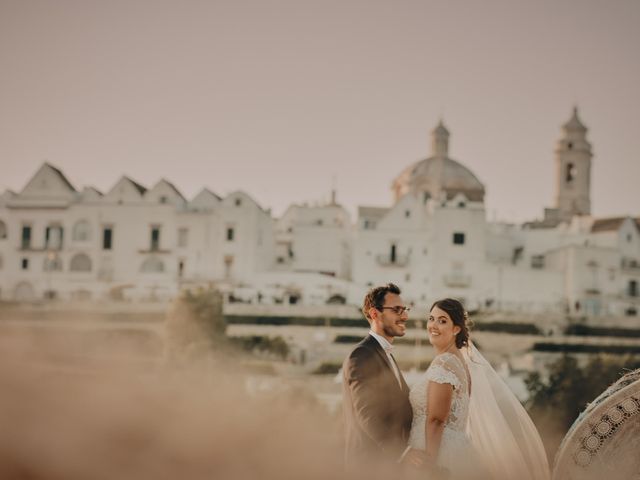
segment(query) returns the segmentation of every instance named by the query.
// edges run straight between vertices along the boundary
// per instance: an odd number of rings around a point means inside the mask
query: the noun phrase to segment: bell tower
[[[572,118],[562,126],[562,135],[558,142],[555,150],[556,166],[556,206],[560,219],[567,220],[576,215],[589,215],[591,211],[590,188],[592,149],[586,138],[587,128],[583,125],[578,116],[578,109],[574,106]]]

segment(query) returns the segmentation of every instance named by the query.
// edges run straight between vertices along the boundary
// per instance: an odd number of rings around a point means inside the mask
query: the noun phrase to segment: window
[[[512,260],[512,264],[516,264],[522,259],[524,252],[524,247],[517,247],[513,249]]]
[[[426,204],[427,202],[431,197],[430,193],[428,192],[424,192],[423,195],[423,204]]]
[[[574,164],[573,163],[569,163],[566,168],[566,175],[565,177],[566,183],[572,183],[576,176],[576,168]]]
[[[45,290],[43,294],[45,300],[55,300],[57,297],[57,292],[54,290],[52,290],[48,289],[50,290]]]
[[[242,199],[240,198],[236,198],[234,204],[235,202],[235,206],[241,206],[242,204]]]
[[[83,242],[90,240],[91,236],[91,228],[89,222],[86,220],[80,220],[73,225],[72,233],[72,237],[73,241]]]
[[[290,305],[294,305],[299,303],[301,299],[301,297],[299,293],[292,293],[290,294],[289,295],[289,303]]]
[[[410,210],[405,210],[405,218],[410,218],[411,212]]]
[[[62,248],[63,232],[63,228],[58,225],[48,225],[45,230],[45,249],[54,250],[58,250]]]
[[[458,204],[459,209],[460,208],[464,208],[466,207],[466,203],[464,201],[460,201]]]
[[[224,258],[225,278],[229,278],[231,276],[233,263],[235,258],[231,255],[225,255]]]
[[[46,272],[62,271],[63,269],[62,260],[57,254],[50,252],[44,260],[43,266],[43,270]]]
[[[632,297],[637,297],[639,296],[638,289],[638,282],[635,280],[630,280],[628,284],[628,295]]]
[[[103,250],[112,250],[113,248],[113,227],[104,227],[103,232]]]
[[[179,228],[178,231],[178,247],[187,247],[188,243],[188,229],[186,228]]]
[[[6,239],[8,234],[6,225],[1,219],[0,221],[0,240]]]
[[[573,146],[573,144],[574,143],[570,142],[567,144],[568,150],[572,150]]]
[[[453,244],[458,245],[464,245],[465,243],[465,233],[458,232],[454,232],[456,233],[453,233]]]
[[[178,265],[178,277],[181,278],[183,277],[184,273],[185,264],[185,260],[181,259],[180,258]]]
[[[533,255],[531,258],[531,267],[535,269],[540,269],[544,268],[545,263],[545,259],[544,255]]]
[[[234,239],[234,228],[232,227],[227,227],[226,232],[226,237],[227,241],[233,241]]]
[[[165,204],[168,203],[168,197],[163,195],[164,196],[160,196],[160,202],[161,204]]]
[[[21,247],[23,249],[30,249],[31,247],[31,237],[32,229],[30,225],[24,225],[22,226]]]
[[[160,248],[160,226],[152,226],[151,228],[150,239],[150,250],[153,251],[158,251]]]
[[[72,272],[91,272],[92,268],[92,264],[91,260],[87,255],[82,253],[78,253],[71,258],[69,270]]]
[[[390,248],[390,263],[396,263],[397,255],[397,249],[395,244],[392,244]]]
[[[24,270],[28,270],[29,268],[29,259],[27,258],[22,258],[21,261],[21,269]]]

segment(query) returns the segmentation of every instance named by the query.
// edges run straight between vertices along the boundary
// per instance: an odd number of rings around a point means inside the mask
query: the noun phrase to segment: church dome
[[[408,167],[395,179],[392,185],[396,201],[407,193],[423,195],[427,198],[440,198],[443,194],[449,200],[459,193],[464,194],[470,201],[483,202],[485,190],[483,185],[469,169],[460,163],[448,157],[448,143],[449,133],[441,121],[432,132],[432,142],[433,156],[419,161]]]

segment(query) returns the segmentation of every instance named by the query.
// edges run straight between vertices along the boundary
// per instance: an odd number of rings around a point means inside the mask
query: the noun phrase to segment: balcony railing
[[[621,267],[623,270],[640,271],[640,261],[635,259],[627,258],[623,258],[621,261]]]
[[[469,275],[459,274],[447,274],[449,275],[444,275],[443,279],[446,286],[451,287],[467,287],[471,285],[471,278]]]
[[[393,257],[387,254],[380,254],[376,256],[376,260],[379,265],[387,267],[404,267],[408,264],[409,260],[409,255],[396,255]]]
[[[171,249],[153,248],[149,248],[147,249],[140,249],[139,248],[138,253],[143,254],[167,254],[171,253]]]

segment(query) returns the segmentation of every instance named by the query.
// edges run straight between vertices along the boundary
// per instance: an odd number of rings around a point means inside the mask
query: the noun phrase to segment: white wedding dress
[[[470,388],[468,377],[462,361],[455,355],[451,353],[443,353],[435,357],[426,371],[410,389],[410,400],[413,410],[413,420],[408,444],[413,448],[425,451],[426,445],[425,431],[427,416],[427,402],[429,383],[434,382],[444,384],[450,384],[453,388],[453,392],[450,413],[445,423],[436,464],[448,470],[453,478],[481,478],[484,470],[467,434],[467,425],[469,412]]]
[[[449,470],[452,479],[461,478],[481,478],[529,480],[548,480],[550,475],[547,457],[538,431],[519,401],[472,343],[468,348],[462,348],[464,363],[454,354],[444,353],[436,356],[425,373],[410,389],[410,399],[414,416],[409,441],[411,447],[424,450],[426,445],[425,432],[427,409],[427,393],[429,382],[448,383],[454,387],[450,413],[445,425],[436,464]],[[470,375],[470,385],[465,365]]]

